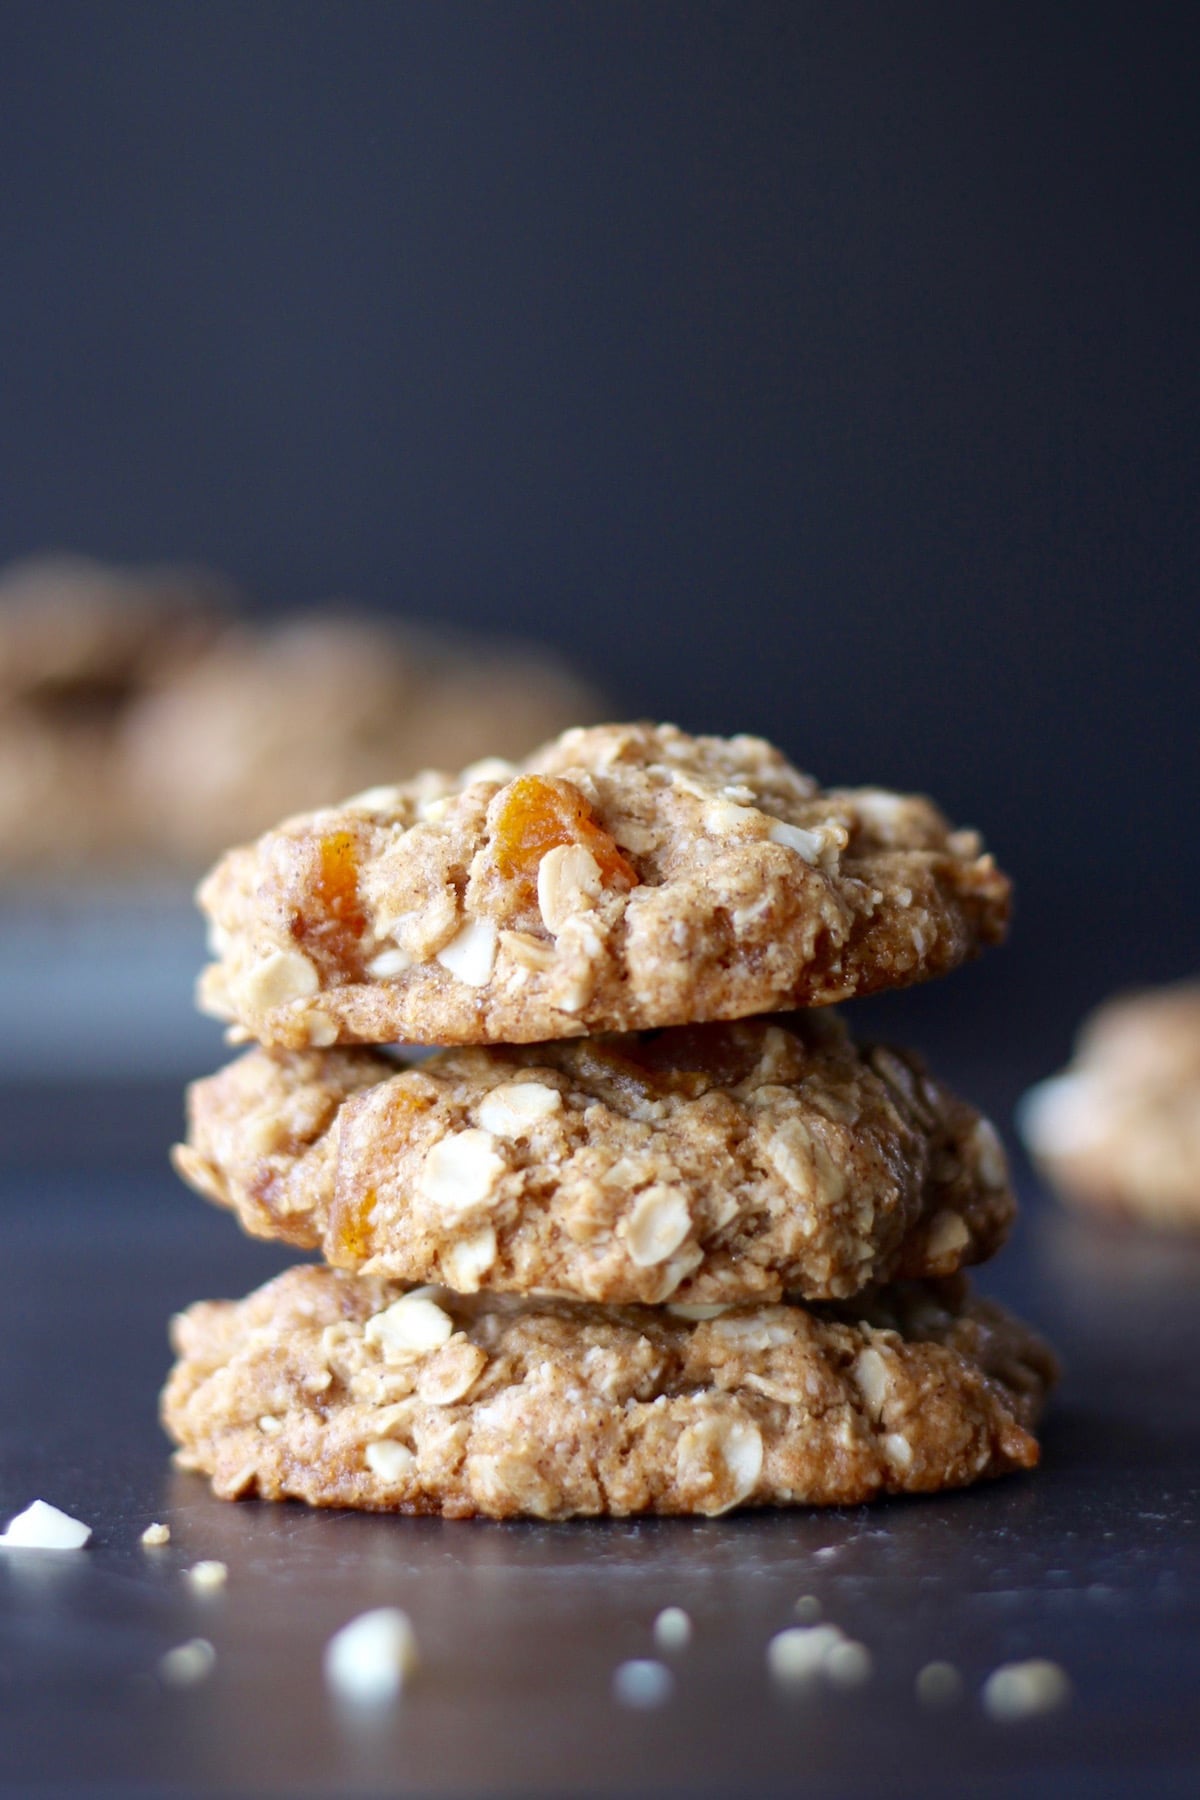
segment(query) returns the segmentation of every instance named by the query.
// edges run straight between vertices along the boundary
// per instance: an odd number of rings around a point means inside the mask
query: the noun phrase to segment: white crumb
[[[327,1683],[339,1699],[356,1704],[376,1705],[394,1700],[418,1666],[416,1637],[409,1616],[398,1608],[386,1607],[365,1612],[340,1629],[327,1643],[324,1654],[324,1670]]]
[[[92,1535],[91,1528],[57,1508],[39,1499],[10,1521],[6,1531],[0,1535],[0,1548],[56,1550],[73,1550],[85,1547]]]

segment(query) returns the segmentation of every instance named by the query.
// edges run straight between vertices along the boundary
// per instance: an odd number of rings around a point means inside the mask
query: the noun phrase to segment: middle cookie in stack
[[[994,1131],[904,1052],[858,1048],[828,1010],[719,1021],[721,1017],[831,999],[944,971],[1003,931],[1008,886],[969,834],[952,834],[929,804],[879,792],[823,794],[759,739],[692,740],[668,728],[618,727],[568,734],[524,765],[424,780],[298,820],[220,865],[203,892],[222,957],[202,986],[209,1005],[270,1042],[194,1088],[180,1173],[258,1234],[321,1250],[332,1268],[293,1270],[245,1302],[199,1305],[183,1318],[164,1413],[186,1464],[212,1475],[217,1492],[454,1514],[716,1512],[737,1504],[862,1500],[876,1493],[956,1485],[1037,1461],[1030,1429],[1053,1371],[1045,1347],[995,1306],[971,1298],[956,1271],[999,1247],[1014,1209]],[[399,1037],[461,1043],[412,1068],[337,1041]]]

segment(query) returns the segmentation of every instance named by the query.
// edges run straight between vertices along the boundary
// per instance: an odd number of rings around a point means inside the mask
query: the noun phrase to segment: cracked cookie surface
[[[179,1357],[163,1395],[163,1417],[181,1466],[208,1474],[216,1493],[380,1510],[542,1518],[647,1512],[717,1514],[743,1505],[856,1504],[886,1493],[934,1491],[1033,1466],[1039,1457],[1032,1429],[1055,1372],[1053,1356],[1035,1334],[993,1303],[969,1296],[964,1283],[906,1284],[837,1308],[737,1307],[707,1319],[682,1318],[668,1308],[612,1309],[401,1287],[377,1279],[306,1266],[288,1271],[242,1302],[201,1302],[176,1319],[172,1332]]]
[[[248,1232],[319,1250],[330,1264],[405,1281],[438,1281],[458,1290],[551,1291],[606,1304],[840,1298],[895,1277],[944,1276],[995,1253],[1015,1211],[1002,1148],[990,1123],[930,1076],[912,1053],[855,1044],[837,1014],[824,1011],[597,1039],[443,1051],[407,1070],[368,1049],[292,1052],[255,1049],[189,1090],[189,1141],[175,1152],[178,1171],[201,1192],[235,1211]]]
[[[669,726],[630,725],[571,730],[516,766],[487,762],[455,776],[432,774],[294,819],[223,858],[199,889],[215,958],[200,980],[200,1006],[264,1043],[297,1049],[353,1042],[514,1043],[729,1018],[822,1004],[943,974],[1004,935],[1010,887],[973,832],[953,831],[930,801],[875,789],[823,791],[762,739],[692,738]]]

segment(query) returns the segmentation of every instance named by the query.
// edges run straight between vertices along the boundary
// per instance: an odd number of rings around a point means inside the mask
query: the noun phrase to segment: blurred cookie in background
[[[118,867],[147,853],[144,825],[129,802],[121,741],[125,724],[149,694],[181,672],[222,632],[236,602],[235,590],[221,578],[192,567],[116,568],[79,556],[32,557],[0,572],[0,872],[51,876],[84,866]]]
[[[1065,1072],[1035,1086],[1024,1098],[1018,1110],[1018,1125],[1031,1156],[1046,1179],[1070,1202],[1166,1229],[1200,1230],[1200,980],[1120,996],[1099,1008],[1080,1028],[1074,1060]]]
[[[84,869],[118,879],[149,872],[191,880],[229,843],[256,834],[285,814],[438,764],[453,768],[488,754],[519,756],[572,723],[597,720],[604,708],[598,696],[540,648],[429,634],[334,603],[320,611],[257,624],[245,621],[245,600],[225,578],[191,567],[115,568],[77,555],[28,558],[0,573],[0,881],[55,881]]]
[[[240,625],[227,633],[126,720],[123,743],[129,790],[163,852],[180,865],[198,871],[230,843],[256,835],[284,814],[337,802],[355,791],[434,767],[452,767],[490,755],[517,757],[582,718],[595,721],[603,710],[599,697],[545,651],[531,647],[439,638],[342,608],[259,626]]]

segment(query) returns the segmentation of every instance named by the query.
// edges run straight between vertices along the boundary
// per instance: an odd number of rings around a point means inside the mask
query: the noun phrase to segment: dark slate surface
[[[1061,1219],[1034,1193],[1018,1238],[985,1283],[1054,1334],[1069,1369],[1046,1429],[1042,1471],[970,1493],[852,1510],[734,1517],[719,1521],[536,1525],[390,1520],[212,1500],[200,1480],[171,1473],[154,1415],[168,1313],[196,1296],[244,1291],[285,1261],[188,1197],[147,1158],[169,1117],[163,1094],[116,1089],[84,1111],[77,1096],[26,1089],[2,1097],[3,1143],[22,1147],[0,1190],[0,1515],[40,1495],[93,1524],[95,1544],[80,1555],[0,1555],[0,1790],[36,1794],[701,1794],[1057,1796],[1193,1795],[1200,1787],[1200,1546],[1200,1333],[1195,1306],[1200,1250],[1105,1233]],[[394,1713],[374,1722],[341,1718],[323,1690],[319,1654],[328,1634],[360,1609],[400,1603],[418,1628],[424,1668]],[[873,1680],[855,1693],[781,1697],[766,1682],[763,1647],[805,1593],[874,1653]],[[1002,1727],[983,1716],[978,1688],[996,1663],[1036,1654],[1060,1660],[1076,1687],[1071,1707],[1051,1717]],[[670,1602],[693,1613],[696,1638],[676,1659],[676,1695],[660,1712],[630,1714],[609,1697],[615,1664],[652,1651],[651,1621]],[[164,1689],[155,1668],[167,1648],[201,1634],[218,1650],[212,1679],[189,1692]],[[923,1712],[912,1695],[917,1669],[936,1656],[961,1666],[968,1694],[951,1712]],[[207,1597],[190,1592],[181,1571],[203,1556],[229,1564],[228,1588]],[[137,1540],[152,1518],[171,1522],[171,1547],[149,1556]],[[999,1096],[1011,1083],[1000,1069],[974,1091]],[[143,1156],[122,1157],[143,1120]]]

